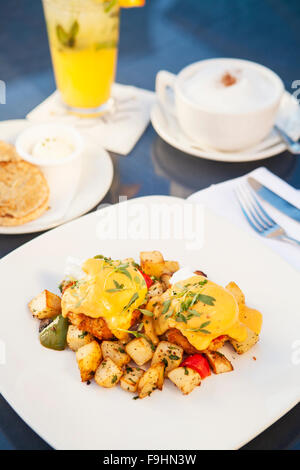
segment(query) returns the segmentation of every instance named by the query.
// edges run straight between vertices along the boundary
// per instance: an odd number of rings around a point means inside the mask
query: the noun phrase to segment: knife
[[[253,190],[263,199],[269,203],[277,209],[293,219],[300,222],[300,210],[295,206],[262,184],[252,177],[248,177],[247,180]]]

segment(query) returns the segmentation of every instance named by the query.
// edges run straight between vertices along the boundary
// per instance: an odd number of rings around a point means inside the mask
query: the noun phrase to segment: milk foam
[[[246,65],[224,64],[208,63],[199,69],[184,82],[183,89],[184,94],[193,102],[206,111],[221,113],[244,113],[253,111],[267,106],[273,101],[276,94],[276,87],[272,80],[265,74],[259,70]],[[226,75],[234,80],[227,80],[231,84],[226,86]]]

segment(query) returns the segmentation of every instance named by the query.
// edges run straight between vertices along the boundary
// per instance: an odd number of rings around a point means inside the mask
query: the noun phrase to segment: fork
[[[297,240],[287,235],[284,229],[273,220],[262,206],[247,183],[240,183],[235,189],[237,198],[244,214],[251,227],[262,236],[272,239],[277,239],[281,241],[285,241],[300,246],[300,241]]]

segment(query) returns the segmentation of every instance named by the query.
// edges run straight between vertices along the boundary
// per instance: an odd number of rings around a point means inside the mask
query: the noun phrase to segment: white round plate
[[[93,149],[88,151],[83,157],[81,173],[77,192],[72,200],[68,209],[64,216],[58,220],[49,223],[41,218],[20,226],[8,227],[0,226],[0,234],[17,234],[32,233],[47,230],[76,218],[86,213],[95,207],[104,197],[108,191],[111,185],[113,177],[113,165],[109,154],[102,148]],[[14,143],[18,134],[28,126],[31,125],[27,120],[20,120],[0,121],[0,139]]]
[[[239,152],[223,152],[213,149],[203,149],[191,140],[182,132],[177,119],[175,115],[169,114],[160,104],[156,103],[153,107],[151,113],[151,121],[154,128],[158,135],[169,144],[187,154],[197,157],[216,161],[237,162],[256,161],[274,156],[286,150],[286,146],[274,130],[261,142],[255,146]],[[286,91],[283,97],[277,117],[277,123],[287,131],[296,141],[300,136],[300,110],[297,100],[291,94]]]
[[[56,449],[175,449],[237,449],[263,431],[299,402],[300,394],[299,354],[300,308],[299,290],[300,274],[253,236],[204,207],[203,224],[195,223],[196,206],[181,199],[164,196],[150,196],[116,204],[92,213],[41,235],[0,260],[1,296],[1,328],[0,341],[6,350],[6,361],[0,361],[0,385],[2,395],[29,426]],[[83,260],[100,253],[115,259],[132,257],[138,262],[140,250],[160,250],[166,259],[179,261],[180,265],[203,270],[217,283],[225,286],[230,281],[236,281],[246,295],[247,304],[263,312],[263,325],[260,341],[249,352],[238,357],[228,345],[225,355],[233,362],[234,372],[210,376],[188,396],[184,396],[170,381],[165,380],[163,391],[155,391],[151,397],[133,401],[133,394],[127,393],[119,387],[104,389],[93,382],[88,386],[81,382],[75,356],[71,350],[54,351],[41,347],[38,337],[38,323],[29,312],[27,305],[32,298],[45,289],[58,293],[58,285],[62,278],[67,257],[72,256]],[[194,237],[199,237],[203,228],[204,242],[194,243]]]

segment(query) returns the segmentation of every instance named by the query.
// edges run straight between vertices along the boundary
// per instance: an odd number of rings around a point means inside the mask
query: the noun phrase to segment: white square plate
[[[204,246],[196,250],[186,249],[186,244],[172,235],[164,240],[141,240],[125,239],[100,241],[96,234],[96,227],[103,211],[90,214],[44,234],[21,247],[0,261],[1,292],[1,306],[0,339],[6,347],[6,362],[0,366],[1,392],[18,414],[48,443],[59,449],[236,449],[255,437],[299,402],[300,392],[299,356],[300,320],[299,274],[276,255],[250,236],[216,215],[205,209],[205,229]],[[222,375],[212,375],[188,396],[184,396],[167,380],[163,392],[156,391],[149,399],[136,400],[119,388],[103,389],[93,383],[89,386],[80,382],[75,356],[71,351],[57,352],[42,348],[39,343],[37,322],[30,315],[27,306],[30,299],[45,288],[57,292],[57,286],[62,277],[66,258],[71,255],[83,259],[101,253],[114,258],[133,257],[138,260],[140,250],[161,250],[166,259],[178,260],[180,264],[203,270],[211,279],[223,285],[232,280],[236,281],[245,293],[247,304],[263,312],[264,322],[260,342],[249,352],[238,358],[229,347],[226,355],[233,360],[234,372]],[[152,204],[167,204],[171,211],[174,204],[191,204],[175,198],[159,196],[128,201],[128,211],[138,201],[147,211]],[[112,220],[121,205],[104,209]]]

